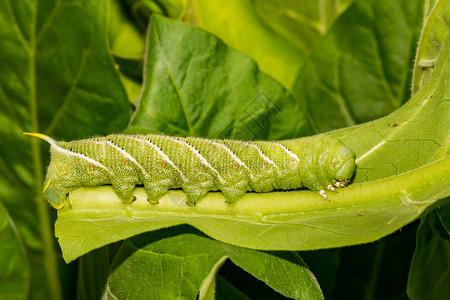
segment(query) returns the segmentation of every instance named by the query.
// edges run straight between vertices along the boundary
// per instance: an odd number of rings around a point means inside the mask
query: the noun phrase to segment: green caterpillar
[[[259,141],[215,140],[190,137],[184,138],[150,134],[146,135],[128,135],[118,134],[68,142],[60,142],[40,133],[23,133],[46,140],[51,146],[51,161],[47,171],[43,193],[52,206],[58,209],[64,206],[67,193],[76,188],[111,184],[118,197],[125,203],[133,202],[133,191],[137,185],[144,185],[149,202],[155,204],[170,189],[182,188],[187,195],[187,204],[194,205],[204,197],[208,191],[221,191],[225,197],[228,204],[233,204],[248,191],[265,192],[296,189],[302,187],[317,191],[328,201],[325,189],[337,192],[333,186],[345,187],[355,171],[355,154],[339,140],[325,135],[273,142]]]

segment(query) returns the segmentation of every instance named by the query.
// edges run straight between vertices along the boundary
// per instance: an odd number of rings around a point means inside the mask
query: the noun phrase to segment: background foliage
[[[227,1],[179,0],[155,1],[115,0],[1,1],[0,5],[0,189],[0,298],[10,299],[113,298],[196,298],[252,299],[286,297],[302,299],[340,298],[441,299],[450,293],[450,258],[448,189],[434,189],[420,184],[430,172],[448,184],[449,124],[449,1],[390,0],[350,1],[231,0]],[[120,225],[120,218],[113,214],[117,228],[101,234],[117,242],[88,253],[70,264],[65,263],[53,231],[56,214],[41,198],[42,179],[48,160],[48,146],[21,135],[22,131],[42,132],[55,138],[67,140],[125,131],[146,131],[217,138],[270,139],[293,138],[363,124],[332,133],[353,147],[360,156],[389,136],[386,146],[359,164],[354,182],[362,185],[371,180],[382,179],[381,186],[397,183],[405,171],[413,177],[408,196],[421,195],[420,208],[381,237],[404,225],[401,230],[370,244],[311,251],[260,251],[220,242],[187,225],[154,231],[119,241],[134,234],[121,233],[136,224]],[[302,208],[309,206],[318,221],[312,227],[326,229],[328,220],[348,202],[360,220],[375,215],[368,229],[387,228],[386,218],[367,202],[355,204],[370,183],[358,190],[357,184],[347,194],[340,193],[332,208],[320,209],[317,198],[299,202]],[[63,240],[80,245],[75,238],[83,227],[61,227],[73,215],[61,212],[58,218],[57,231],[67,261]],[[370,241],[361,233],[353,233],[351,245]],[[175,224],[163,213],[159,219],[159,228]],[[352,230],[354,225],[337,217],[333,223]],[[276,206],[260,204],[260,210],[276,211]],[[401,109],[385,118],[371,123],[364,123],[387,115],[405,104]],[[324,244],[310,249],[333,247],[325,238]],[[277,195],[261,197],[261,203]],[[96,200],[93,205],[102,208],[102,201]],[[82,248],[72,259],[88,251]],[[420,215],[422,220],[405,225]],[[96,224],[96,220],[88,218],[86,223]],[[195,218],[199,229],[203,219]],[[248,235],[254,234],[244,223]],[[299,239],[310,241],[304,234]]]

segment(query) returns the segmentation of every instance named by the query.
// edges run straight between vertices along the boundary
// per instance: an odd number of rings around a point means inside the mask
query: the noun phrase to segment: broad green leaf
[[[260,19],[248,0],[230,0],[224,1],[192,0],[194,12],[198,26],[207,30],[215,34],[227,44],[239,50],[253,58],[258,64],[261,70],[272,76],[280,82],[287,88],[291,88],[298,74],[306,55],[304,51],[299,48],[292,42],[269,27]]]
[[[293,88],[294,94],[309,114],[317,132],[324,132],[365,122],[384,116],[401,106],[410,96],[410,85],[411,69],[422,21],[422,0],[402,0],[398,1],[384,0],[371,0],[367,1],[356,1],[344,12],[330,29],[317,43],[301,71]]]
[[[1,299],[23,299],[27,298],[29,293],[28,289],[29,281],[29,267],[24,247],[19,233],[14,222],[9,215],[2,203],[0,201],[0,267],[0,296]]]
[[[194,299],[205,279],[218,263],[228,258],[240,267],[249,272],[282,294],[295,299],[322,299],[321,291],[314,277],[301,260],[294,253],[274,253],[251,250],[222,243],[200,235],[195,231],[180,226],[172,229],[160,231],[150,234],[143,235],[123,242],[114,259],[106,285],[104,297],[116,299]],[[138,271],[136,265],[140,266]]]
[[[242,139],[279,139],[288,137],[308,135],[312,133],[307,117],[293,99],[289,92],[280,84],[259,70],[255,62],[245,55],[227,46],[213,35],[201,29],[176,21],[157,16],[153,16],[148,33],[148,50],[144,74],[144,84],[139,107],[131,124],[135,127],[151,128],[155,131],[175,135],[183,135],[207,137],[224,137],[233,136]]]
[[[331,26],[335,20],[354,0],[319,0],[307,1],[285,0],[249,0],[262,20],[272,28],[291,41],[306,52],[309,52],[320,38]]]
[[[435,213],[431,213],[424,217],[420,225],[417,235],[417,244],[416,251],[413,258],[409,275],[407,292],[411,299],[446,299],[450,293],[450,237],[443,227]]]
[[[448,79],[450,75],[450,38],[443,47],[431,80],[402,108],[390,115],[373,122],[330,133],[341,138],[357,155],[357,170],[354,183],[337,194],[330,196],[331,202],[326,202],[316,193],[309,191],[275,192],[262,194],[249,192],[234,206],[226,205],[222,193],[209,193],[196,207],[187,207],[185,194],[180,191],[171,191],[156,205],[149,205],[143,188],[135,190],[137,201],[130,205],[123,204],[109,187],[85,188],[72,191],[69,196],[72,207],[59,210],[55,229],[66,261],[70,261],[91,250],[142,232],[185,223],[190,224],[216,239],[236,245],[258,249],[285,250],[303,250],[336,247],[374,241],[392,232],[414,220],[429,206],[450,194],[450,158],[447,154],[449,135],[449,98]]]
[[[443,43],[447,35],[450,22],[450,1],[446,0],[436,0],[434,1],[425,1],[425,6],[424,17],[425,23],[421,35],[415,61],[415,65],[412,82],[412,92],[415,93],[431,75],[434,66],[437,60]]]
[[[21,131],[44,132],[57,138],[71,139],[121,130],[127,125],[129,118],[129,105],[109,54],[106,39],[106,1],[78,1],[0,1],[0,66],[0,138],[2,145],[0,149],[0,200],[14,222],[24,246],[30,272],[30,282],[25,293],[36,299],[58,299],[62,297],[57,253],[51,225],[54,213],[42,199],[41,195],[44,166],[49,156],[41,154],[41,141],[21,135]]]

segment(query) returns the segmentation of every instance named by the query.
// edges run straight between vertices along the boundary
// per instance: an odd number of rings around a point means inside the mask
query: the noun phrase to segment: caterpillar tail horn
[[[57,142],[55,140],[48,136],[44,134],[38,133],[22,132],[22,134],[39,138],[49,143],[50,145],[55,146],[57,145]]]

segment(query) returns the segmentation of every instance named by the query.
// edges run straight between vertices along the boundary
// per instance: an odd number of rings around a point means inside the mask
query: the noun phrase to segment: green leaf
[[[28,297],[29,273],[29,267],[24,247],[19,233],[14,222],[9,215],[2,203],[0,201],[0,265],[2,266],[0,269],[0,299],[24,299]]]
[[[408,294],[411,299],[446,299],[450,293],[450,235],[443,229],[441,224],[435,213],[432,213],[423,218],[417,234],[417,247],[412,262],[408,282],[408,286],[407,290]]]
[[[286,89],[276,81],[258,70],[256,63],[245,55],[227,46],[211,34],[183,23],[154,15],[148,31],[148,44],[146,64],[144,68],[144,85],[139,106],[131,125],[137,127],[150,128],[155,131],[173,135],[183,135],[207,137],[224,137],[233,136],[242,139],[278,139],[312,134],[307,117]],[[173,45],[184,45],[179,47]]]
[[[106,285],[104,298],[125,299],[154,299],[159,298],[174,299],[178,298],[189,299],[195,298],[202,284],[210,272],[214,272],[215,267],[227,258],[240,267],[249,272],[285,296],[297,299],[322,299],[321,291],[314,277],[298,256],[292,253],[271,253],[242,248],[215,241],[203,236],[194,230],[183,227],[177,227],[172,229],[160,231],[130,239],[124,242],[115,256]]]
[[[248,0],[236,0],[218,1],[196,0],[191,2],[193,3],[196,20],[199,26],[215,34],[227,44],[239,50],[253,58],[264,72],[268,73],[280,82],[287,88],[291,88],[306,56],[305,52],[299,48],[292,42],[269,27],[261,20],[251,5]]]
[[[337,0],[328,0],[324,1],[320,0],[307,1],[285,0],[249,0],[262,20],[271,27],[289,40],[293,42],[301,49],[308,53],[313,48],[322,35],[326,33],[336,19],[354,0],[335,1]]]
[[[129,105],[108,51],[106,39],[106,1],[78,1],[69,2],[43,1],[0,1],[0,64],[2,69],[0,73],[0,139],[2,143],[0,150],[0,202],[8,212],[15,225],[25,248],[26,258],[29,264],[29,285],[25,286],[25,294],[37,299],[61,299],[62,295],[58,270],[58,255],[52,229],[52,225],[55,214],[43,200],[41,195],[44,166],[49,157],[41,153],[41,141],[21,135],[21,131],[44,132],[58,139],[71,139],[121,130],[127,125],[129,118]]]
[[[393,114],[370,123],[337,131],[332,133],[357,153],[357,168],[354,183],[331,197],[331,202],[327,203],[316,193],[309,191],[275,192],[271,193],[248,193],[233,207],[226,205],[222,193],[209,193],[196,207],[187,207],[185,194],[180,191],[171,191],[155,206],[148,204],[144,189],[137,189],[135,193],[137,200],[131,206],[122,203],[110,187],[86,188],[75,190],[69,194],[72,207],[59,210],[55,229],[66,261],[70,261],[93,249],[143,232],[184,223],[191,224],[216,239],[236,245],[258,249],[283,250],[304,250],[344,246],[377,240],[414,220],[429,206],[438,200],[450,195],[450,156],[446,155],[448,148],[449,131],[448,80],[450,76],[450,39],[447,39],[433,74],[433,78],[405,105]],[[172,121],[186,121],[180,116]],[[169,24],[173,22],[160,19],[162,23]]]
[[[446,0],[436,0],[434,1],[425,1],[425,9],[424,13],[425,17],[425,25],[422,31],[415,60],[415,65],[412,82],[412,92],[415,93],[429,78],[440,53],[442,45],[447,35],[450,22],[450,2]]]
[[[293,88],[294,94],[309,114],[317,132],[324,132],[369,121],[386,115],[402,105],[410,96],[411,61],[413,60],[421,26],[422,0],[403,0],[397,1],[383,0],[355,1],[339,18],[326,34],[319,40],[300,73]]]

